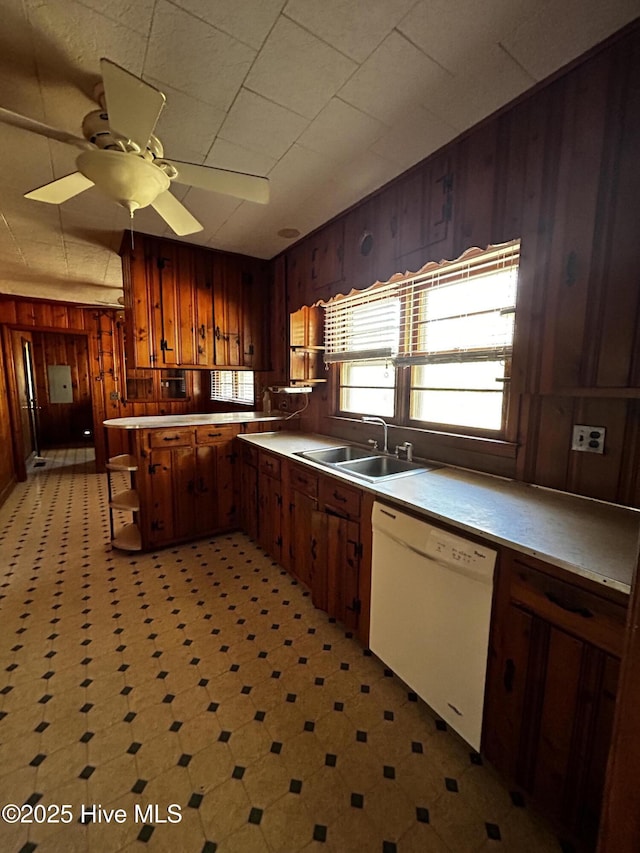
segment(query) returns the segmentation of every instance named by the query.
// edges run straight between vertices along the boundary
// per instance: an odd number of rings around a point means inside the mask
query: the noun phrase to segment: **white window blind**
[[[510,357],[512,349],[520,241],[516,240],[484,250],[471,249],[455,262],[427,265],[419,274],[398,283],[398,292],[403,308],[397,364],[403,365],[461,361],[498,360]]]
[[[223,370],[221,371],[211,371],[211,399],[219,401],[253,405],[255,401],[254,392],[254,371],[243,371]]]
[[[341,298],[334,300],[325,306],[325,363],[378,359],[393,357],[398,351],[398,333],[400,314],[400,306],[396,285],[384,284]]]
[[[426,364],[440,361],[502,359],[509,357],[512,345],[520,240],[482,249],[470,249],[455,261],[429,264],[413,276],[397,277],[392,281],[347,296],[334,299],[325,306],[325,359],[326,363],[391,358],[398,365]]]

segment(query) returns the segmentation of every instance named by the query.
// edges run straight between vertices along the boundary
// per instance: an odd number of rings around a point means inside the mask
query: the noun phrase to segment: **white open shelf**
[[[117,456],[111,457],[108,461],[106,466],[108,470],[117,471],[137,471],[137,466],[135,458],[129,454],[122,454]]]
[[[120,550],[131,551],[136,551],[141,550],[141,540],[139,528],[136,524],[128,524],[119,530],[111,541],[112,546]]]
[[[137,489],[128,489],[113,496],[110,502],[109,506],[114,509],[126,511],[137,512],[139,511],[139,499]]]

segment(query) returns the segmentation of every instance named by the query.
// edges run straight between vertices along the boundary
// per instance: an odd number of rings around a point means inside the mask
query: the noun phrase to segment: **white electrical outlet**
[[[573,428],[571,450],[602,454],[604,453],[605,427],[582,425],[574,425]]]

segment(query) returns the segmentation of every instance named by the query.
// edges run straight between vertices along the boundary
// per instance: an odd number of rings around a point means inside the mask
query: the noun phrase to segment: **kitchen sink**
[[[302,451],[298,454],[302,457],[321,464],[331,464],[344,462],[373,456],[371,450],[367,450],[354,446],[349,445],[330,448],[306,451]]]
[[[428,469],[421,465],[391,456],[373,456],[343,463],[337,466],[341,470],[371,481],[396,477],[422,472]]]
[[[352,445],[347,445],[330,448],[305,451],[300,451],[296,454],[309,460],[371,482],[389,479],[426,471],[432,468],[412,462],[381,454]]]

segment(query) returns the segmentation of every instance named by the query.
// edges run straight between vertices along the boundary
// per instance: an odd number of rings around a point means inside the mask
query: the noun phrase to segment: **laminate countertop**
[[[421,514],[429,521],[441,521],[492,542],[540,559],[622,592],[629,593],[636,561],[640,529],[640,510],[450,466],[441,466],[416,474],[374,483],[298,456],[301,451],[339,446],[350,443],[332,437],[300,433],[281,432],[244,435],[240,439],[351,483],[381,499]]]
[[[173,428],[204,425],[238,424],[262,421],[281,421],[287,418],[280,413],[268,413],[261,411],[245,412],[207,413],[130,417],[110,419],[103,421],[103,427],[130,430],[161,428]]]

